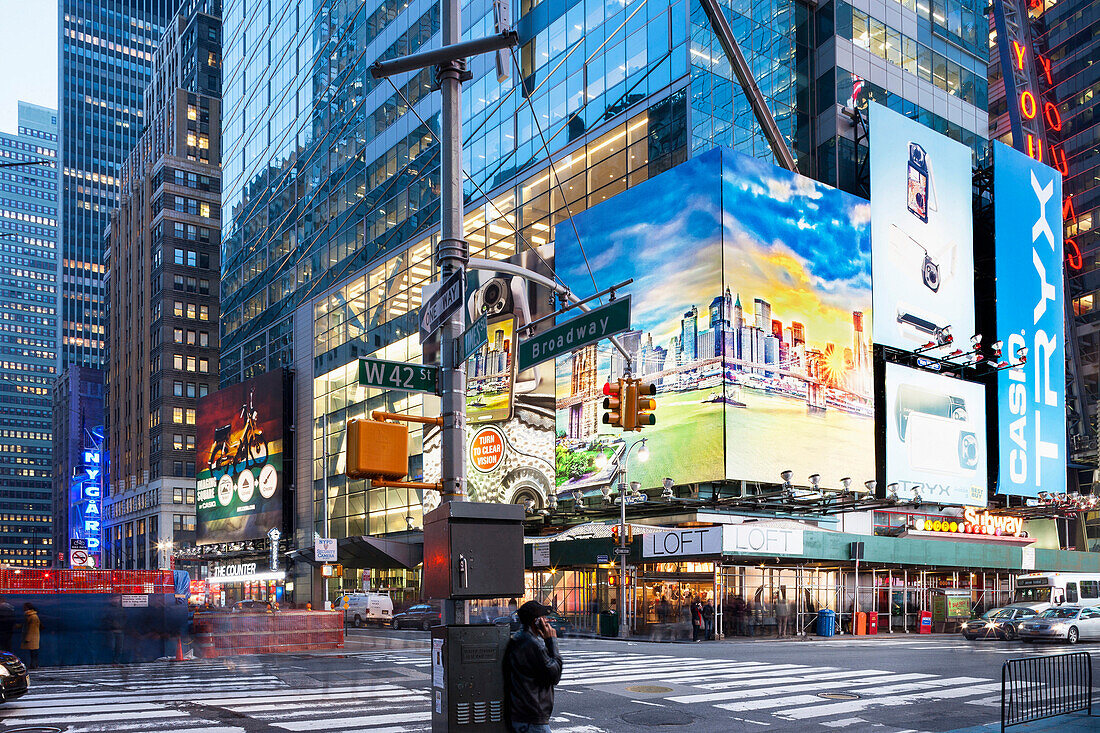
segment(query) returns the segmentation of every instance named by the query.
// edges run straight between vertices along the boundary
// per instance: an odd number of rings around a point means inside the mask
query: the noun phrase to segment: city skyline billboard
[[[873,386],[870,351],[870,209],[867,202],[749,156],[722,149],[703,154],[574,217],[587,262],[570,227],[558,226],[555,259],[557,276],[569,284],[590,281],[589,265],[597,282],[608,283],[631,278],[631,329],[617,337],[634,362],[633,374],[657,384],[657,424],[639,433],[626,433],[602,424],[602,384],[623,374],[624,359],[606,340],[557,359],[556,487],[559,492],[594,491],[607,484],[633,443],[646,437],[651,458],[643,463],[630,453],[628,479],[655,489],[666,476],[681,484],[735,479],[776,483],[782,470],[793,470],[795,483],[808,484],[808,475],[818,473],[824,486],[839,486],[844,475],[864,480],[874,477]]]
[[[278,369],[223,389],[199,400],[197,407],[197,465],[196,540],[198,545],[261,539],[273,528],[283,529],[285,406],[286,370]]]
[[[1062,493],[1066,492],[1065,315],[1062,228],[1062,180],[1058,171],[1007,146],[994,141],[994,206],[996,262],[996,313],[998,338],[1003,340],[1003,358],[1014,366],[997,374],[999,467],[998,493],[1037,498],[1038,492]],[[1017,350],[1027,348],[1026,361],[1021,365]]]
[[[871,103],[869,111],[870,179],[875,323],[874,342],[909,352],[941,339],[946,327],[955,338],[965,343],[975,332],[971,149],[879,104]]]
[[[987,506],[986,398],[985,385],[885,362],[885,383],[886,399],[883,413],[885,434],[885,479],[887,484],[896,484],[898,499],[906,500],[919,496],[924,502],[981,507]]]

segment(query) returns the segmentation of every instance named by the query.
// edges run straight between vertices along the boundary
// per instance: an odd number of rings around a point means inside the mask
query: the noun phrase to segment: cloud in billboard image
[[[911,351],[925,344],[944,339],[945,327],[957,339],[969,339],[975,332],[971,149],[881,105],[870,105],[870,163],[875,295],[874,342]]]
[[[986,405],[984,385],[888,363],[885,372],[886,396],[885,414],[886,444],[886,481],[896,484],[899,498],[910,499],[919,495],[925,502],[983,507],[987,504]]]
[[[647,437],[650,459],[643,463],[631,454],[628,479],[654,489],[668,476],[678,484],[734,479],[777,482],[781,471],[791,469],[803,484],[809,474],[820,473],[824,484],[836,486],[843,475],[867,479],[874,475],[873,406],[870,349],[870,214],[866,202],[753,158],[718,149],[683,164],[574,218],[598,284],[632,278],[632,329],[619,336],[634,365],[634,375],[657,384],[657,425],[629,434],[602,424],[602,384],[623,374],[623,358],[605,341],[557,360],[556,481],[558,492],[595,491],[610,481],[630,443]],[[588,269],[570,228],[559,226],[556,259],[557,275],[570,284],[589,280]]]

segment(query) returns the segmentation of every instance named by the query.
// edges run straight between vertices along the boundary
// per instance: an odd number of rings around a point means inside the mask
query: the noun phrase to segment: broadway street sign
[[[383,389],[434,393],[438,393],[438,367],[362,358],[359,364],[359,384]]]
[[[480,318],[475,321],[463,334],[463,359],[469,359],[474,352],[487,343],[487,316],[483,314]]]
[[[440,287],[421,307],[419,328],[420,332],[420,343],[426,342],[453,313],[461,306],[463,299],[462,270],[457,270],[444,281]]]
[[[545,361],[629,329],[630,325],[630,297],[626,295],[545,332],[520,341],[518,348],[518,369],[522,371]]]

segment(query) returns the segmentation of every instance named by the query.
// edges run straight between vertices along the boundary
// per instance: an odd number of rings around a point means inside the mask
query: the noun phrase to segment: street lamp
[[[163,559],[160,553],[167,553],[170,559],[170,554],[174,547],[174,543],[169,540],[161,540],[156,543],[156,548],[158,551],[158,569],[165,569]],[[170,561],[166,564],[170,565]]]
[[[638,461],[647,462],[650,456],[646,437],[640,441],[632,444],[623,451],[622,458],[619,468],[619,478],[618,489],[621,512],[619,537],[620,549],[618,553],[619,565],[619,586],[618,609],[620,622],[619,627],[619,638],[628,638],[629,634],[626,624],[626,550],[627,535],[626,512],[628,460],[631,450],[638,449],[637,455]]]

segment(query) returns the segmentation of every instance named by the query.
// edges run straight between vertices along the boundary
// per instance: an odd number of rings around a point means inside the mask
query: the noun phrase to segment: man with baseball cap
[[[556,646],[556,633],[545,617],[553,610],[535,601],[528,601],[518,608],[517,615],[522,628],[509,639],[504,658],[504,674],[506,689],[506,706],[509,724],[515,733],[550,733],[549,723],[552,714],[554,697],[553,688],[559,682],[562,672],[562,658]]]

